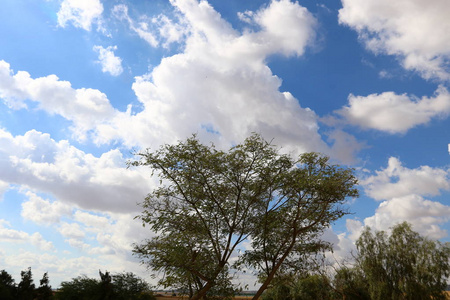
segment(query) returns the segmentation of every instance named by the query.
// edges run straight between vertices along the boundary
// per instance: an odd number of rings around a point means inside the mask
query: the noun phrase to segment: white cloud
[[[74,215],[74,220],[81,223],[85,226],[89,228],[93,228],[91,229],[96,231],[94,232],[102,231],[106,229],[111,225],[110,220],[106,217],[104,216],[94,215],[90,213],[81,211],[76,211]]]
[[[358,141],[354,136],[347,133],[339,129],[335,129],[328,133],[328,139],[333,142],[331,149],[333,154],[333,157],[337,159],[341,162],[347,164],[354,164],[356,161],[355,157],[358,152],[367,146],[363,143]]]
[[[259,31],[249,30],[240,33],[232,28],[208,3],[191,0],[172,2],[180,14],[180,20],[190,32],[186,36],[184,52],[162,59],[161,63],[148,74],[136,77],[133,89],[144,109],[135,114],[130,104],[126,112],[119,112],[113,108],[104,94],[97,90],[72,88],[69,82],[61,81],[54,75],[34,79],[26,72],[18,72],[15,76],[7,63],[0,62],[0,84],[0,95],[12,107],[25,106],[27,100],[39,102],[39,107],[51,113],[56,113],[73,122],[73,130],[76,137],[82,140],[89,136],[96,144],[106,144],[112,141],[122,141],[127,147],[156,146],[162,142],[170,143],[196,133],[203,141],[213,141],[219,146],[227,147],[242,140],[253,132],[259,132],[268,139],[276,138],[274,143],[296,153],[311,151],[323,152],[333,157],[334,151],[342,153],[336,157],[350,161],[350,157],[341,155],[348,146],[348,153],[355,153],[360,146],[352,142],[348,135],[334,134],[336,149],[330,149],[319,134],[316,114],[308,108],[303,108],[290,92],[280,92],[281,80],[271,72],[265,61],[268,56],[278,53],[288,56],[302,55],[307,47],[313,43],[315,32],[316,20],[304,7],[286,0],[276,1],[252,14],[252,22],[260,27]],[[115,14],[129,20],[127,6],[119,5],[114,8]],[[289,30],[282,30],[281,25],[289,26]]]
[[[428,123],[432,118],[439,117],[447,117],[450,112],[450,95],[445,87],[441,86],[436,90],[434,97],[423,97],[420,100],[413,96],[409,96],[405,94],[399,95],[392,92],[386,92],[379,94],[373,94],[366,96],[359,96],[349,95],[349,105],[336,112],[341,115],[351,124],[357,125],[363,128],[374,129],[391,133],[404,133],[415,126]]]
[[[14,244],[23,243],[29,243],[44,251],[50,251],[54,249],[53,243],[49,241],[45,240],[39,232],[35,232],[32,234],[22,231],[9,228],[10,224],[4,220],[0,220],[0,242],[5,242]]]
[[[413,169],[404,168],[398,158],[390,157],[386,168],[376,172],[376,175],[370,176],[360,181],[367,195],[377,200],[388,200],[394,198],[399,198],[413,194],[421,196],[434,196],[439,195],[441,190],[450,190],[450,184],[447,171],[439,168],[432,168],[428,166],[423,166]]]
[[[0,61],[0,97],[12,108],[25,108],[27,100],[37,102],[40,108],[51,114],[58,114],[74,123],[74,133],[81,139],[86,138],[85,133],[90,130],[95,128],[95,126],[113,117],[117,112],[111,105],[105,94],[97,90],[84,88],[78,89],[72,88],[70,82],[59,80],[57,76],[53,75],[32,79],[29,73],[24,71],[19,71],[14,75],[9,64],[4,61]]]
[[[119,57],[115,56],[114,51],[117,50],[117,46],[110,46],[106,48],[106,49],[101,46],[94,46],[93,49],[94,51],[98,52],[99,56],[99,61],[98,61],[101,65],[102,66],[102,70],[105,74],[107,72],[109,73],[113,76],[117,76],[121,74],[123,71],[122,63],[122,59]]]
[[[442,238],[448,235],[447,234],[446,230],[441,229],[440,225],[450,220],[450,206],[444,205],[438,202],[428,200],[416,195],[409,195],[404,197],[391,199],[391,200],[382,202],[376,211],[375,215],[364,220],[364,224],[376,230],[387,230],[391,227],[401,222],[406,221],[412,224],[414,230],[425,236],[436,239]]]
[[[380,52],[398,56],[401,60],[404,68],[418,71],[425,78],[437,78],[441,80],[450,80],[449,64],[450,54],[450,20],[448,16],[450,12],[450,2],[446,0],[400,0],[396,1],[386,0],[342,0],[343,7],[339,12],[339,22],[345,24],[356,30],[368,49],[378,53]]]
[[[61,234],[65,237],[71,239],[77,240],[78,241],[84,239],[85,235],[85,233],[82,229],[78,223],[71,223],[63,222],[58,229]]]
[[[0,202],[3,198],[3,196],[10,187],[8,183],[6,182],[4,182],[0,180]]]
[[[98,157],[86,153],[72,146],[65,140],[57,142],[51,139],[49,135],[32,130],[21,136],[14,137],[9,133],[0,129],[0,156],[5,158],[0,161],[0,180],[10,183],[19,185],[53,195],[58,201],[87,209],[106,211],[133,212],[138,211],[137,203],[142,201],[146,193],[150,191],[152,181],[145,177],[147,170],[142,169],[127,169],[122,154],[117,150],[111,150]]]
[[[165,15],[160,15],[152,19],[152,23],[156,24],[160,36],[164,41],[163,46],[167,48],[171,43],[181,42],[187,33],[187,31],[183,25],[179,23],[173,21]]]
[[[90,31],[93,23],[97,23],[98,26],[101,26],[101,17],[103,10],[103,6],[99,0],[64,0],[61,4],[60,9],[57,14],[58,22],[59,26],[65,27],[67,23],[72,23],[75,27]]]
[[[386,200],[381,202],[374,215],[365,219],[363,223],[356,220],[347,221],[347,226],[350,233],[349,237],[354,241],[359,235],[363,225],[368,226],[376,230],[387,230],[391,227],[401,222],[406,221],[412,224],[413,228],[421,234],[433,238],[438,239],[446,236],[447,232],[440,227],[443,224],[450,221],[450,207],[439,202],[426,199],[423,196],[438,196],[441,192],[450,190],[450,183],[447,170],[426,166],[422,166],[415,169],[410,169],[403,167],[400,161],[396,158],[391,157],[386,168],[376,172],[376,175],[370,176],[361,180],[361,183],[364,188],[366,194],[376,200]]]
[[[294,3],[288,0],[282,0],[278,1],[272,1],[268,8],[258,11],[253,17],[255,22],[262,27],[262,31],[257,34],[257,40],[263,40],[265,44],[272,48],[272,51],[281,53],[285,55],[302,55],[307,45],[309,45],[314,41],[315,35],[316,20],[312,15],[305,7],[301,7],[298,3]]]
[[[22,203],[22,210],[21,214],[24,219],[33,221],[39,224],[46,224],[48,225],[60,222],[61,217],[71,215],[72,211],[71,207],[69,205],[56,201],[51,203],[49,200],[45,200],[33,193],[29,191],[25,193],[29,200]]]
[[[128,23],[130,29],[137,34],[141,38],[145,40],[149,45],[153,47],[158,47],[159,43],[155,35],[152,31],[151,22],[144,17],[144,21],[136,22],[128,15],[128,8],[125,4],[120,4],[113,7],[112,11],[113,15],[120,20],[125,21]]]
[[[100,143],[116,139],[122,139],[126,145],[157,145],[161,141],[170,143],[195,133],[202,139],[215,142],[219,146],[226,146],[241,141],[253,132],[259,132],[269,139],[276,137],[275,143],[295,152],[313,151],[331,152],[318,133],[317,115],[309,109],[302,107],[290,92],[280,92],[281,80],[271,72],[265,61],[268,56],[277,53],[289,56],[302,55],[307,47],[313,43],[316,20],[308,11],[297,3],[286,1],[274,1],[268,6],[254,13],[252,22],[260,27],[259,31],[247,30],[242,34],[235,30],[205,1],[171,1],[179,11],[181,21],[185,23],[189,32],[186,36],[184,52],[165,58],[149,74],[136,77],[133,89],[138,99],[143,105],[143,110],[135,114],[117,114],[113,121],[97,127],[97,135]],[[122,11],[125,16],[126,8],[121,6],[115,10]]]

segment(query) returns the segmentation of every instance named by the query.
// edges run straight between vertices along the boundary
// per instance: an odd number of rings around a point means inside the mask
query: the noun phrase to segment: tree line
[[[17,285],[10,274],[4,270],[0,270],[0,300],[47,300],[51,299],[58,300],[154,300],[156,299],[152,292],[148,283],[131,272],[116,273],[111,275],[108,271],[104,273],[99,270],[100,279],[90,278],[84,275],[79,276],[69,281],[64,281],[57,290],[53,290],[49,284],[49,278],[47,273],[44,273],[43,277],[40,281],[40,285],[36,287],[32,276],[31,268],[21,272],[21,280]]]

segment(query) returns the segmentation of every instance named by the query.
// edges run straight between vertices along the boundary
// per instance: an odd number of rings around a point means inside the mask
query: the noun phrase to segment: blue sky
[[[255,131],[294,155],[309,151],[318,151],[330,156],[333,162],[354,168],[360,181],[361,198],[349,201],[350,215],[337,222],[324,236],[335,244],[335,258],[347,257],[364,224],[383,231],[404,220],[412,223],[415,230],[428,237],[448,241],[450,208],[448,200],[450,188],[449,176],[450,52],[450,2],[435,0],[391,0],[275,1],[240,1],[154,0],[148,1],[102,0],[3,0],[0,11],[0,265],[18,279],[20,271],[31,266],[37,280],[47,270],[53,286],[78,275],[97,276],[98,269],[116,272],[131,271],[151,281],[147,272],[131,254],[131,244],[153,235],[132,218],[140,212],[137,204],[157,183],[146,169],[127,169],[125,163],[132,151],[178,141],[196,133],[204,143],[213,142],[223,149],[240,142]],[[243,276],[241,281],[251,281],[251,277]]]

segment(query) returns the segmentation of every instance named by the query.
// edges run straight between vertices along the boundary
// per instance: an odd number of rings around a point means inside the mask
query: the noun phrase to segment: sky
[[[245,0],[150,0],[144,1],[108,0],[2,0],[0,4],[0,269],[5,269],[18,280],[21,271],[31,266],[36,282],[47,272],[53,287],[82,274],[97,278],[99,269],[114,272],[133,272],[152,283],[151,273],[132,254],[132,245],[152,236],[151,231],[134,218],[140,211],[139,202],[159,183],[146,168],[127,168],[126,163],[139,150],[174,143],[196,134],[201,141],[226,150],[256,132],[293,155],[314,151],[328,155],[333,163],[353,168],[359,180],[360,198],[347,200],[350,213],[324,233],[324,238],[334,244],[334,257],[339,260],[348,256],[363,226],[383,231],[402,221],[411,222],[414,230],[430,238],[449,242],[450,216],[449,146],[450,140],[450,2],[446,0]],[[249,282],[253,279],[245,274],[240,280]]]

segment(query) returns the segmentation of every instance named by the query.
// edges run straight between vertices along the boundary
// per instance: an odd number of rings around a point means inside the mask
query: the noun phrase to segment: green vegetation
[[[111,276],[108,272],[102,273],[100,270],[100,280],[88,277],[83,275],[66,282],[62,282],[59,289],[53,292],[49,283],[49,278],[46,272],[40,281],[40,285],[36,288],[33,282],[32,273],[30,267],[26,270],[21,272],[21,281],[16,285],[13,278],[4,270],[0,270],[0,300],[46,300],[50,299],[73,300],[155,300],[155,297],[151,291],[149,284],[132,273],[118,273]]]
[[[357,262],[367,282],[369,293],[372,299],[376,300],[387,299],[445,299],[442,293],[447,284],[446,280],[450,274],[450,245],[426,239],[412,230],[410,225],[406,222],[393,227],[390,237],[383,231],[372,233],[369,227],[364,230],[357,242],[358,253]]]
[[[331,279],[323,275],[309,275],[299,274],[272,286],[263,296],[263,300],[312,299],[339,299],[354,300],[358,299],[377,300],[391,299],[396,300],[430,300],[449,299],[448,295],[444,292],[450,272],[450,245],[426,239],[413,231],[408,223],[404,222],[393,227],[390,235],[383,231],[373,232],[366,227],[357,242],[356,265],[351,268],[345,266],[339,269]]]
[[[42,300],[51,299],[52,293],[51,287],[49,284],[48,274],[44,273],[43,277],[40,281],[40,285],[37,289],[33,281],[31,268],[26,269],[28,270],[21,271],[21,281],[16,285],[14,280],[11,275],[4,270],[0,270],[0,299],[5,300]]]
[[[195,136],[175,145],[166,145],[154,152],[139,153],[141,160],[130,163],[135,166],[149,166],[161,179],[161,186],[150,193],[142,204],[143,212],[139,217],[145,225],[149,225],[157,235],[135,246],[134,252],[153,270],[165,274],[159,283],[164,287],[182,288],[187,291],[191,299],[196,300],[213,294],[215,290],[223,290],[227,287],[231,297],[233,290],[230,269],[249,266],[263,283],[253,299],[257,299],[277,276],[304,268],[304,260],[298,258],[322,251],[330,246],[319,239],[321,234],[332,222],[346,214],[342,205],[347,197],[354,197],[358,194],[355,188],[357,181],[351,170],[329,164],[328,159],[316,153],[306,153],[297,158],[282,154],[272,145],[255,134],[226,152],[216,149],[214,145],[202,145]],[[251,239],[253,250],[239,256],[235,264],[230,263],[231,256],[236,254],[239,245]]]
[[[70,281],[61,283],[61,287],[56,294],[56,299],[73,300],[154,300],[155,298],[148,284],[143,280],[132,273],[120,273],[112,275],[107,272],[103,273],[99,270],[100,280],[89,278],[85,276],[81,276],[74,278]]]

